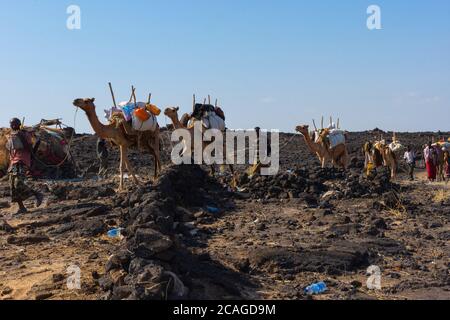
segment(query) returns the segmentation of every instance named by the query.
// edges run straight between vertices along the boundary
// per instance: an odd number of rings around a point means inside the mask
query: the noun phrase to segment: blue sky
[[[162,107],[179,105],[183,111],[190,111],[193,92],[201,99],[209,94],[218,98],[226,113],[228,128],[251,128],[257,126],[291,132],[297,124],[310,123],[312,118],[339,116],[343,127],[350,130],[383,129],[405,131],[439,130],[450,131],[450,1],[446,0],[344,0],[291,0],[146,0],[113,1],[99,0],[30,0],[12,1],[0,0],[0,93],[2,98],[0,124],[5,127],[12,116],[26,117],[28,124],[37,122],[42,118],[63,117],[66,123],[73,125],[74,109],[70,103],[77,97],[95,97],[100,116],[103,108],[112,104],[107,83],[113,82],[117,100],[127,100],[132,83],[137,89],[138,99],[144,100],[150,91],[153,95],[153,102]],[[383,30],[369,31],[366,26],[367,7],[374,3],[381,7]],[[67,7],[73,3],[81,7],[81,30],[66,29]],[[84,115],[79,113],[76,130],[80,132],[91,132]],[[168,120],[160,116],[159,121],[163,126]]]

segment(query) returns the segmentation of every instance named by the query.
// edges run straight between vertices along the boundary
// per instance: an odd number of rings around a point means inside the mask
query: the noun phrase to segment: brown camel
[[[8,136],[10,134],[10,130],[8,129],[4,128],[0,129],[0,177],[1,177],[7,173],[9,165],[9,153],[6,147]]]
[[[331,147],[328,137],[330,133],[330,130],[326,128],[321,131],[318,138],[317,142],[323,146],[328,154],[333,166],[339,166],[345,170],[347,169],[349,161],[349,157],[347,147],[345,143],[339,144],[333,147]]]
[[[128,157],[128,148],[141,146],[148,149],[154,158],[154,178],[156,179],[161,169],[160,154],[160,136],[159,125],[154,132],[147,131],[142,133],[140,138],[136,135],[130,135],[126,133],[130,131],[125,126],[124,122],[112,122],[108,125],[105,125],[100,122],[96,113],[94,104],[95,98],[89,99],[78,99],[74,100],[73,104],[81,109],[85,112],[92,127],[96,134],[101,138],[112,141],[120,150],[120,176],[119,191],[123,191],[124,171],[125,167],[131,175],[135,183],[140,186],[140,184],[130,163]],[[117,117],[123,116],[118,112]]]
[[[45,126],[38,126],[31,128],[24,128],[33,135],[34,146],[33,144],[33,160],[39,160],[36,164],[39,168],[46,165],[50,166],[63,163],[59,163],[65,160],[73,161],[72,157],[68,154],[69,150],[65,146],[61,145],[61,141],[48,132],[56,133],[61,139],[64,138],[69,141],[72,136],[73,129],[69,128],[65,129],[59,129],[49,128]],[[9,166],[9,152],[6,148],[7,139],[11,132],[11,130],[3,127],[0,131],[0,177],[6,174]],[[35,142],[39,140],[39,144],[37,146]]]
[[[182,117],[182,123],[179,119],[178,112],[180,107],[169,107],[165,109],[164,113],[172,122],[175,129],[185,129],[189,131],[191,139],[191,148],[192,154],[194,151],[194,128],[193,124],[188,127],[187,125],[189,121],[189,115],[185,113]],[[202,150],[203,150],[211,143],[203,141]],[[234,175],[234,168],[230,163],[229,167],[232,174]],[[211,171],[214,175],[215,169],[214,171],[214,166],[211,166]],[[201,127],[203,131],[204,129],[203,124]],[[226,149],[223,154],[226,155]],[[199,120],[194,119],[194,122]]]
[[[333,148],[333,150],[328,150],[328,148],[325,144],[318,142],[314,141],[316,137],[311,137],[309,131],[309,125],[301,125],[296,127],[296,131],[302,134],[304,138],[306,144],[312,153],[316,154],[321,164],[322,168],[326,168],[326,163],[331,160],[333,165],[338,164],[343,165],[344,168],[346,168],[345,161],[340,160],[344,157],[345,159],[346,147]],[[318,132],[314,132],[314,134],[318,134]]]
[[[437,155],[437,166],[436,164],[437,180],[440,181],[445,181],[445,176],[444,171],[445,173],[445,167],[444,152],[439,144],[437,144],[433,146],[435,148]]]
[[[306,144],[312,153],[316,154],[321,164],[322,168],[326,168],[326,163],[329,159],[329,155],[323,145],[320,144],[314,141],[316,139],[313,137],[311,138],[308,125],[301,125],[296,127],[296,131],[302,134]]]

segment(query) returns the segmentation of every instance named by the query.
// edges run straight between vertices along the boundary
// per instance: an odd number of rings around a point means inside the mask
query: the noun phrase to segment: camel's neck
[[[96,113],[95,110],[93,111],[86,111],[86,114],[91,125],[95,133],[101,138],[105,139],[110,137],[109,131],[109,127],[104,125],[100,122]]]
[[[173,124],[175,129],[179,129],[184,128],[184,127],[180,121],[179,120],[177,116],[174,116],[170,117],[170,118]]]
[[[317,152],[317,148],[316,147],[312,141],[309,135],[310,134],[306,132],[304,133],[303,134],[304,139],[306,143],[306,144],[310,150],[310,151],[314,153]]]

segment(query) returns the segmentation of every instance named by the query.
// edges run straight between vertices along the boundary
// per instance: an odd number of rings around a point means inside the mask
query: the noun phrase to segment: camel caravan
[[[380,139],[372,142],[370,141],[366,142],[363,147],[363,151],[365,158],[365,169],[369,175],[372,170],[383,166],[389,168],[391,174],[391,178],[396,179],[399,165],[399,160],[402,154],[405,150],[405,147],[397,140],[395,132],[392,138],[392,143],[387,144],[386,140],[380,137]]]
[[[208,101],[204,100],[203,104],[196,102],[196,98],[194,94],[193,99],[193,110],[192,114],[185,113],[180,120],[178,115],[179,107],[169,107],[165,109],[164,113],[172,122],[174,129],[185,129],[189,132],[190,140],[189,142],[183,141],[184,146],[182,154],[188,153],[192,155],[194,152],[196,131],[202,138],[206,130],[215,129],[225,134],[226,127],[225,122],[225,115],[222,109],[218,105],[218,100],[215,101],[215,105],[212,105],[210,96],[208,94]],[[202,139],[202,152],[210,144],[203,139]],[[233,176],[234,174],[234,168],[230,163],[229,168]],[[213,165],[209,166],[213,175],[215,170]],[[226,151],[224,146],[223,154],[226,155]]]
[[[128,149],[135,148],[148,150],[154,159],[154,179],[157,179],[162,167],[160,157],[161,149],[160,128],[157,118],[161,113],[160,109],[151,103],[151,93],[146,102],[137,101],[134,86],[129,100],[117,104],[111,83],[109,83],[112,99],[114,104],[110,109],[104,110],[108,124],[102,124],[96,114],[95,98],[81,98],[74,100],[73,105],[85,112],[92,128],[98,137],[109,141],[115,146],[119,148],[120,154],[120,179],[118,191],[123,191],[125,170],[127,170],[136,185],[141,185],[128,158]],[[205,99],[203,104],[196,103],[194,94],[193,112],[191,114],[185,113],[180,120],[178,115],[179,107],[168,107],[163,114],[171,120],[174,129],[185,129],[189,131],[193,140],[195,130],[200,130],[200,136],[206,129],[215,129],[225,132],[225,116],[217,101],[212,106],[209,95],[207,104]],[[234,173],[232,164],[229,169]],[[194,149],[194,142],[189,144]],[[209,144],[205,142],[203,148]],[[214,173],[214,166],[210,168]],[[195,126],[198,122],[201,126]]]
[[[73,101],[74,106],[84,111],[93,130],[99,139],[110,142],[112,146],[118,148],[120,157],[118,191],[124,191],[125,170],[127,171],[136,185],[141,186],[142,184],[130,162],[128,154],[131,149],[146,150],[154,159],[153,180],[157,179],[162,170],[161,155],[163,145],[158,117],[162,111],[150,101],[153,95],[149,94],[145,102],[136,99],[136,89],[132,85],[130,99],[117,103],[111,83],[109,85],[113,105],[104,111],[106,124],[102,123],[98,117],[94,98],[78,98]],[[76,163],[70,152],[71,143],[76,131],[68,126],[63,127],[60,120],[43,120],[37,125],[23,129],[32,133],[33,137],[32,154],[34,158],[32,172],[34,177],[69,178],[78,177]],[[162,114],[172,122],[162,130],[173,130],[182,129],[189,134],[191,141],[181,140],[184,146],[179,155],[187,154],[193,159],[196,135],[205,138],[208,129],[215,129],[226,135],[225,115],[217,100],[212,105],[210,95],[199,104],[194,94],[191,113],[185,113],[179,118],[180,107],[167,107]],[[347,171],[350,163],[347,141],[347,132],[340,127],[340,119],[335,123],[330,116],[328,127],[324,127],[324,117],[322,116],[320,129],[316,125],[316,120],[312,121],[314,129],[310,130],[310,125],[299,125],[295,129],[303,138],[308,150],[317,157],[323,169],[330,165]],[[376,140],[366,142],[362,149],[365,161],[364,169],[367,175],[379,167],[389,168],[392,180],[396,178],[405,147],[399,142],[395,133],[390,144],[381,136]],[[0,177],[7,174],[9,166],[9,154],[7,148],[8,137],[12,134],[10,129],[0,129]],[[444,150],[450,150],[450,142],[439,141],[430,146],[437,155],[436,168],[439,179],[444,180],[445,157]],[[212,144],[212,139],[202,139],[201,150],[203,151]],[[201,159],[203,164],[207,164],[215,175],[215,166]],[[233,164],[229,165],[234,183],[236,178]],[[222,154],[227,157],[226,149]],[[66,175],[60,175],[65,169]]]

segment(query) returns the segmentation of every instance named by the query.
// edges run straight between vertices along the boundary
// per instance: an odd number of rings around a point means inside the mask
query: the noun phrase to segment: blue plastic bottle
[[[208,212],[212,214],[216,214],[219,213],[219,209],[215,207],[209,206],[206,207],[206,208]]]
[[[320,282],[313,284],[305,288],[305,294],[312,295],[316,294],[320,294],[326,291],[327,289],[327,287],[325,283],[323,282]]]
[[[113,229],[109,231],[108,231],[107,235],[109,236],[107,237],[113,238],[120,237],[122,228],[115,228],[117,229]]]

